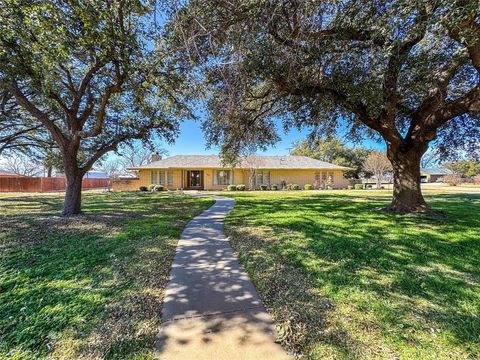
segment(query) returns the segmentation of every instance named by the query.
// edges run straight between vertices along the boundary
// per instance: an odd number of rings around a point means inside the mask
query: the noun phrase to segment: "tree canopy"
[[[310,139],[309,138],[295,142],[291,152],[292,155],[298,155],[311,157],[323,161],[342,166],[350,167],[356,169],[345,173],[345,177],[351,177],[358,178],[363,169],[363,165],[366,159],[373,150],[362,147],[348,147],[337,137],[330,137],[325,139],[317,137]]]
[[[6,0],[0,9],[0,89],[12,103],[16,117],[6,115],[5,121],[12,123],[16,119],[31,119],[32,125],[48,132],[62,154],[63,166],[68,182],[64,214],[78,213],[80,209],[81,178],[106,153],[117,149],[118,145],[136,139],[146,139],[155,135],[172,142],[178,130],[179,113],[185,115],[180,92],[181,75],[167,58],[161,44],[155,37],[159,35],[153,22],[154,4],[148,1],[135,0],[101,1],[44,1],[38,2]]]
[[[383,139],[387,145],[387,154],[395,173],[394,200],[390,208],[394,211],[422,211],[428,209],[420,190],[420,159],[433,140],[444,153],[455,148],[479,155],[480,71],[480,43],[479,8],[477,0],[428,0],[413,1],[403,0],[377,1],[355,0],[342,2],[320,1],[242,1],[220,2],[209,0],[191,0],[178,9],[170,27],[175,46],[186,44],[179,57],[198,65],[210,90],[208,106],[210,117],[205,126],[210,142],[220,145],[225,157],[234,157],[244,145],[253,142],[261,147],[278,141],[275,122],[281,120],[284,128],[307,127],[320,136],[333,135],[341,125],[349,138],[356,139],[366,136]]]

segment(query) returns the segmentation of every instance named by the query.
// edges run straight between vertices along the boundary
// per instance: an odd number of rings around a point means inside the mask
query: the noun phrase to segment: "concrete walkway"
[[[223,222],[225,215],[234,207],[234,200],[218,196],[211,196],[217,201],[214,205],[191,221],[184,230],[178,245],[166,291],[162,313],[162,323],[160,335],[156,345],[157,355],[160,359],[171,360],[176,359],[191,360],[290,359],[281,347],[274,342],[274,327],[251,281],[239,263],[223,232]]]

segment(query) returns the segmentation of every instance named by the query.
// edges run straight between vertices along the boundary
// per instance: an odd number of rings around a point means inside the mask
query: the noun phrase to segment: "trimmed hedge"
[[[246,190],[246,186],[244,184],[240,184],[236,186],[236,190],[239,191],[244,191]]]
[[[264,191],[268,189],[268,186],[266,185],[260,185],[260,190],[263,190]]]
[[[304,190],[313,190],[314,186],[313,188],[313,185],[309,184],[305,184],[304,186]]]
[[[230,191],[235,191],[237,190],[237,186],[235,185],[228,185],[227,190]]]
[[[363,188],[363,184],[355,184],[354,186],[355,190],[362,190]]]
[[[278,185],[276,184],[272,184],[271,186],[271,190],[278,190]]]
[[[145,192],[149,190],[148,189],[146,186],[140,186],[139,189],[139,191]]]
[[[163,185],[157,185],[154,187],[154,191],[164,191],[165,189]]]
[[[353,186],[352,185],[348,185],[347,188],[348,190],[352,190],[353,188]]]
[[[153,191],[155,190],[156,184],[150,184],[148,188],[148,190]]]

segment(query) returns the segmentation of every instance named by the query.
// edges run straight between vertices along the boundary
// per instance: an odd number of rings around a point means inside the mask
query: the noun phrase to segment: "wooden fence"
[[[49,177],[26,177],[17,176],[9,177],[0,177],[0,192],[39,192],[60,191],[64,191],[66,188],[66,178]],[[99,179],[85,178],[82,182],[82,188],[86,189],[107,188],[111,188],[111,179]]]

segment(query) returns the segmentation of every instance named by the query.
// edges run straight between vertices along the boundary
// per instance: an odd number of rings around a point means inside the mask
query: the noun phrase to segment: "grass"
[[[426,199],[434,208],[449,213],[448,218],[436,218],[425,216],[404,216],[375,212],[390,201],[391,195],[385,191],[314,191],[308,192],[277,192],[227,193],[237,200],[237,205],[226,221],[226,230],[233,246],[276,322],[281,343],[293,353],[311,359],[480,359],[480,194],[427,194]]]
[[[0,358],[11,359],[64,358],[141,359],[152,357],[152,346],[158,330],[164,289],[175,250],[177,240],[186,222],[212,204],[212,200],[157,193],[84,193],[83,215],[67,219],[59,217],[62,201],[60,195],[40,194],[0,194]]]

